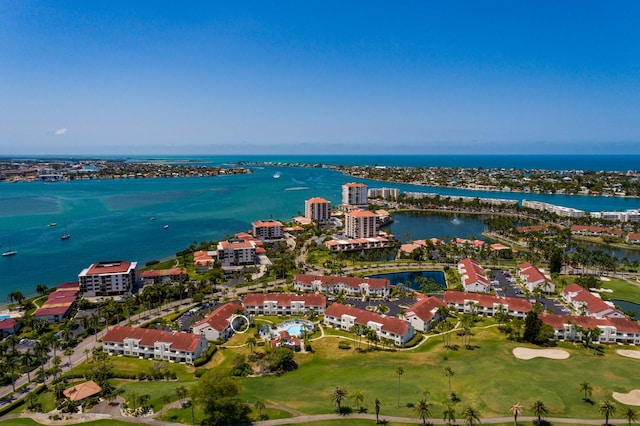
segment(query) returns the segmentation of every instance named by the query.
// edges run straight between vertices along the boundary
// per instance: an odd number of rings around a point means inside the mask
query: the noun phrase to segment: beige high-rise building
[[[355,239],[358,238],[366,238],[375,237],[378,231],[377,220],[377,215],[372,212],[364,210],[365,211],[355,211],[345,214],[345,233],[347,237]]]
[[[366,185],[361,183],[347,183],[342,186],[342,204],[364,207],[368,207],[368,190]]]
[[[320,224],[328,222],[330,218],[330,202],[323,198],[318,197],[314,197],[305,201],[305,217]]]

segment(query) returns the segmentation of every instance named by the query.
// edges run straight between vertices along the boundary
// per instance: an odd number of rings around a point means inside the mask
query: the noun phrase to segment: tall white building
[[[361,183],[347,183],[342,186],[342,204],[365,207],[368,206],[368,190],[366,185]]]
[[[330,202],[323,198],[315,197],[305,201],[305,217],[320,224],[328,222],[330,218]]]
[[[368,238],[375,237],[378,232],[378,216],[372,212],[364,210],[360,211],[355,211],[345,214],[345,233],[348,238]]]
[[[81,271],[79,275],[80,292],[86,297],[121,295],[132,290],[133,286],[139,279],[137,268],[137,262],[119,261],[100,261]]]

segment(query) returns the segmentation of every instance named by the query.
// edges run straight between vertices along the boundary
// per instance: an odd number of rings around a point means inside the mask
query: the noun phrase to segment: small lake
[[[411,240],[428,239],[433,237],[445,240],[450,240],[457,237],[462,238],[483,238],[481,234],[485,231],[484,219],[489,216],[444,214],[425,212],[397,212],[393,214],[394,221],[388,227],[397,239],[403,242]]]
[[[618,300],[611,300],[612,304],[613,303],[617,306],[624,312],[636,312],[635,319],[640,319],[640,305],[635,303],[626,301]]]
[[[433,279],[437,285],[443,288],[446,288],[446,284],[444,272],[440,271],[410,271],[406,272],[401,272],[384,274],[370,275],[369,278],[385,278],[389,280],[391,285],[395,286],[396,285],[401,284],[407,287],[410,287],[415,290],[420,290],[419,284],[416,284],[416,278],[420,277]]]

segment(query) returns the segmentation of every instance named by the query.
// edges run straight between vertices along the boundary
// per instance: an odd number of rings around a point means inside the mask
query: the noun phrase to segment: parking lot
[[[492,270],[494,277],[494,288],[498,296],[505,297],[526,298],[523,289],[517,284],[515,279],[508,271]],[[538,298],[531,296],[527,299],[533,303],[538,302],[542,305],[544,311],[550,311],[556,314],[570,314],[571,312],[560,302],[557,299],[545,297],[544,295]]]

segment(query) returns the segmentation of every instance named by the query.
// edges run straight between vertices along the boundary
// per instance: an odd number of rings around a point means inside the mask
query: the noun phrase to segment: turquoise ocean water
[[[9,291],[20,290],[26,295],[33,295],[37,284],[56,285],[62,282],[76,280],[79,272],[94,261],[121,259],[136,261],[143,265],[150,260],[168,258],[195,241],[218,240],[235,233],[248,230],[252,221],[271,218],[287,220],[304,210],[304,200],[316,196],[324,197],[336,204],[340,202],[341,184],[352,181],[364,182],[371,187],[393,186],[405,190],[472,196],[522,199],[525,194],[468,191],[383,183],[351,178],[327,168],[255,167],[252,174],[203,178],[148,179],[81,181],[50,183],[0,183],[0,251],[11,249],[18,251],[16,256],[0,258],[0,300],[5,300]],[[239,160],[298,162],[308,164],[361,164],[434,166],[543,168],[629,170],[637,163],[638,157],[577,157],[571,161],[566,157],[545,157],[539,161],[532,157],[465,157],[443,156],[436,157],[380,156],[244,157],[193,157],[185,159],[169,158],[162,161],[194,161],[204,164],[217,165]],[[534,199],[591,211],[640,208],[640,200],[636,199],[526,194],[528,199]],[[419,224],[412,233],[414,238],[445,235],[458,236],[455,222],[447,233],[446,222],[431,225],[424,221],[424,234]],[[64,241],[59,238],[67,231],[72,237]],[[272,178],[275,171],[280,171],[281,179]],[[58,222],[56,227],[46,226],[51,222]],[[142,160],[135,156],[132,161]]]

